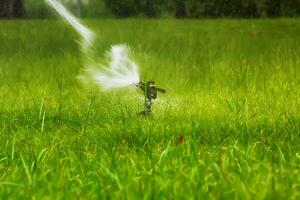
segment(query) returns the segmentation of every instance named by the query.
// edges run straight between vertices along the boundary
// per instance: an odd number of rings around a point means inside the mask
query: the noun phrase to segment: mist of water
[[[94,33],[89,29],[79,22],[79,20],[73,15],[60,3],[56,0],[46,0],[46,3],[56,10],[58,14],[62,17],[79,33],[83,39],[83,44],[84,48],[87,48],[91,46],[93,41]]]
[[[113,45],[107,52],[107,58],[108,60],[107,65],[101,64],[100,63],[100,67],[93,66],[92,64],[87,64],[88,66],[85,71],[90,75],[88,76],[104,90],[124,87],[137,84],[139,81],[139,77],[138,66],[130,56],[130,51],[129,47],[123,44],[119,44],[117,45]],[[63,18],[79,33],[83,40],[82,45],[82,49],[84,53],[90,52],[94,39],[95,33],[85,26],[60,3],[56,0],[46,0],[47,4],[57,11],[58,14]]]

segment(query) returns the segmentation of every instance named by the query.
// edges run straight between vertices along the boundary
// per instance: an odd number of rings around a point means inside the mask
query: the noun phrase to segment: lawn
[[[81,73],[88,58],[81,53],[78,35],[64,21],[48,20],[0,21],[0,199],[300,199],[300,19],[224,20],[160,20],[124,19],[120,20],[86,20],[85,24],[95,30],[99,38],[90,57],[102,58],[105,50],[112,44],[125,43],[129,45],[140,68],[141,79],[145,81],[151,79],[167,91],[166,95],[161,94],[153,106],[153,115],[149,117],[138,117],[137,113],[143,109],[143,93],[134,87],[103,92],[94,84],[83,84],[78,77]]]

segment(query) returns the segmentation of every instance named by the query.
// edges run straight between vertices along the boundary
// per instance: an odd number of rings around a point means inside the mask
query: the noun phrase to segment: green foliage
[[[162,10],[163,1],[159,0],[124,0],[120,1],[114,0],[104,0],[107,6],[116,17],[123,17],[136,16],[141,15],[139,16],[155,17],[161,14]]]
[[[300,16],[300,0],[121,0],[89,0],[87,1],[82,1],[82,17],[129,17],[133,16],[152,17],[170,16],[180,18],[213,18],[222,17],[245,18],[270,17],[289,16]],[[53,16],[53,12],[45,5],[44,0],[39,1],[33,0],[23,0],[25,5],[27,16],[33,18],[47,18]],[[62,0],[65,6],[74,13],[76,13],[76,6],[75,1]],[[5,1],[0,1],[0,17],[3,17],[8,10],[7,6],[4,5]]]
[[[300,14],[299,10],[300,0],[290,0],[286,1],[282,0],[173,0],[151,1],[151,3],[147,0],[143,0],[139,1],[135,0],[127,0],[123,1],[115,0],[104,0],[114,15],[122,17],[123,16],[134,16],[138,15],[157,16],[163,13],[169,13],[169,14],[179,18],[184,17],[196,18],[207,17],[241,17],[245,18],[250,17],[263,17],[267,16],[271,17],[286,16],[297,16]],[[149,13],[155,13],[155,15],[150,15],[144,10],[148,9],[152,11]]]
[[[47,4],[46,4],[44,0],[38,0],[40,1],[32,0],[23,0],[24,2],[28,17],[33,18],[51,18],[55,16],[55,12],[51,9],[50,10]],[[96,17],[110,17],[111,15],[110,11],[107,8],[103,0],[89,0],[87,1],[82,1],[82,16],[85,17],[91,18]],[[62,0],[63,5],[74,14],[76,13],[76,1],[64,0]]]
[[[104,0],[107,6],[111,11],[113,13],[117,16],[121,17],[125,17],[137,15],[138,14],[139,4],[138,5],[139,0],[124,0],[120,1],[112,0]]]
[[[286,0],[288,1],[283,1],[281,7],[281,14],[285,16],[299,16],[300,14],[300,0]]]
[[[21,0],[1,0],[0,5],[0,18],[22,18],[26,16],[26,13],[24,9],[23,1]]]
[[[9,16],[8,15],[8,9],[9,11],[8,6],[8,1],[0,1],[0,18],[5,17]]]
[[[88,4],[83,4],[83,8],[82,15],[84,17],[92,18],[101,17],[110,17],[112,16],[110,11],[107,7],[103,0],[90,0]]]
[[[145,16],[150,17],[156,17],[160,15],[162,11],[163,10],[162,5],[163,0],[142,0],[144,1],[139,1],[140,5],[140,9]]]
[[[87,22],[100,36],[101,43],[95,43],[100,47],[123,42],[130,46],[139,65],[143,81],[153,79],[161,87],[167,89],[167,94],[161,97],[153,104],[153,118],[140,118],[136,114],[143,109],[142,93],[136,88],[100,92],[98,87],[81,84],[77,78],[86,62],[80,53],[77,34],[63,22],[51,20],[0,21],[0,184],[0,199],[212,199],[300,199],[300,101],[300,23],[299,19],[257,20],[154,20],[127,19],[123,20],[92,20]],[[98,58],[103,55],[96,51]]]
[[[39,18],[43,19],[44,18],[48,18],[54,15],[53,13],[45,3],[44,0],[37,1],[35,0],[24,0],[24,4],[27,15],[31,18]]]

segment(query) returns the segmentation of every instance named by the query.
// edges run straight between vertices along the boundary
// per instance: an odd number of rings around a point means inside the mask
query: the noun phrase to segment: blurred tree
[[[142,0],[144,1],[140,1],[140,5],[142,13],[148,17],[157,17],[159,15],[160,11],[159,5],[162,3],[161,0]]]
[[[113,17],[111,16],[121,17],[144,16],[149,17],[172,16],[179,18],[205,18],[228,17],[246,18],[261,17],[300,16],[300,0],[60,0],[72,13],[76,13],[78,17]],[[27,16],[33,18],[47,18],[55,16],[54,12],[45,4],[44,0],[0,0],[0,17],[11,18],[22,17]]]
[[[76,0],[76,4],[77,16],[80,17],[82,16],[82,11],[81,0]]]
[[[30,18],[37,18],[42,19],[49,18],[57,15],[56,14],[56,13],[51,10],[48,5],[43,1],[45,0],[38,0],[40,1],[34,0],[23,0],[23,2],[26,12],[26,16]]]
[[[259,17],[258,8],[257,4],[256,4],[255,0],[242,0],[243,9],[241,15],[241,17],[250,17],[254,18]]]
[[[285,0],[287,1],[283,1],[281,7],[282,12],[281,14],[285,16],[299,16],[300,12],[300,0]]]
[[[120,17],[126,17],[133,16],[138,14],[139,6],[139,0],[105,0],[103,1],[107,4],[106,5],[111,11],[115,16]]]
[[[175,16],[178,18],[187,17],[186,2],[186,0],[176,0],[174,1],[175,9]]]
[[[270,17],[277,17],[281,15],[281,6],[283,1],[281,0],[266,0],[267,15]]]
[[[104,0],[89,0],[88,3],[85,3],[85,1],[82,1],[82,16],[85,17],[112,17],[112,13],[111,13],[110,9],[108,9],[106,4],[105,4]]]
[[[0,17],[9,18],[20,18],[25,17],[26,14],[25,11],[22,0],[1,0],[0,3]]]
[[[221,14],[220,13],[219,9],[217,9],[217,1],[219,0],[201,0],[202,2],[201,1],[201,6],[199,6],[201,10],[201,15],[196,16],[198,17],[202,17],[200,16],[209,17],[217,17]]]

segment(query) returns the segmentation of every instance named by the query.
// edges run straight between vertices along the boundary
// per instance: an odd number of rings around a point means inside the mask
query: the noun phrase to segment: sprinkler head
[[[145,115],[147,115],[151,113],[152,104],[152,100],[156,99],[157,97],[157,92],[163,93],[163,95],[166,91],[166,90],[159,88],[156,87],[154,81],[151,80],[146,83],[146,84],[142,82],[137,83],[136,86],[139,88],[144,91],[145,99],[145,111],[141,112],[140,113],[140,114]]]

